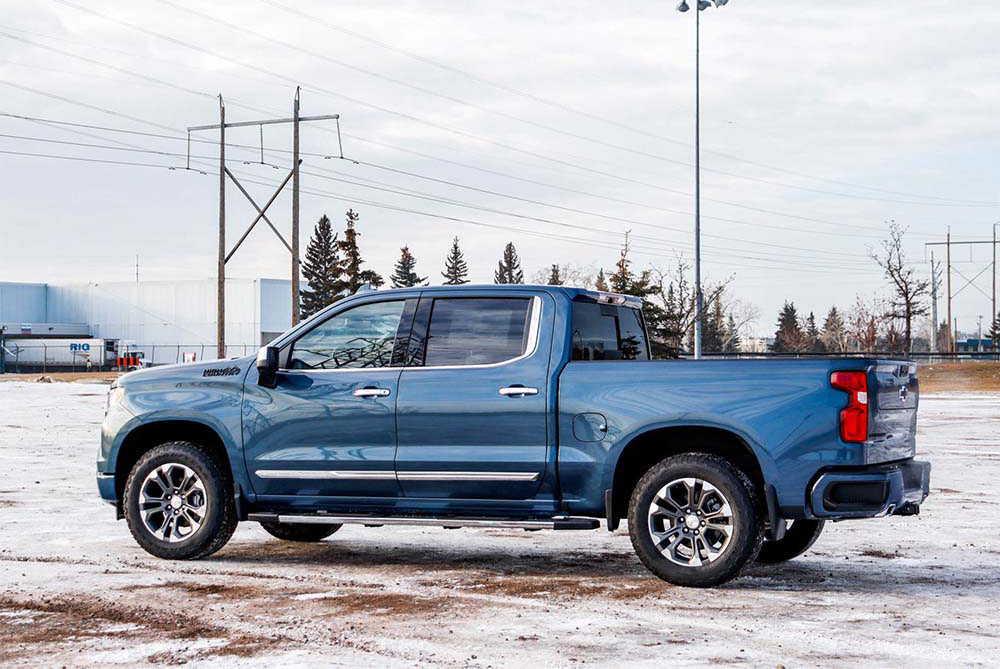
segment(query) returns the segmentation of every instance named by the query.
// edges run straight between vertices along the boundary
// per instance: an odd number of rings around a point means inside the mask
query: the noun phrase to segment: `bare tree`
[[[692,336],[696,311],[695,290],[688,277],[691,267],[681,256],[677,256],[675,265],[668,269],[652,267],[649,274],[649,294],[647,298],[652,307],[647,309],[646,320],[653,336],[669,351],[678,351],[684,348],[684,341]],[[716,301],[724,299],[726,289],[733,279],[732,275],[723,282],[715,283],[706,282],[703,288],[704,300],[704,315],[710,314]],[[741,305],[741,313],[733,315],[740,317],[739,328],[756,318],[756,313],[743,313],[747,308]],[[728,313],[727,305],[723,302],[723,312]]]
[[[563,264],[559,263],[559,272],[565,286],[591,289],[594,285],[594,278],[598,271],[596,267],[570,263]],[[530,278],[530,283],[537,285],[543,285],[547,283],[551,275],[551,268],[540,268],[533,273]]]
[[[889,239],[883,240],[881,253],[869,249],[869,255],[882,269],[886,278],[890,280],[894,289],[894,296],[890,303],[890,308],[885,315],[893,319],[900,319],[903,324],[903,332],[902,353],[909,354],[912,348],[912,321],[915,316],[922,316],[928,314],[928,308],[922,299],[928,294],[929,281],[920,279],[915,276],[915,271],[908,263],[902,248],[904,229],[894,221],[890,221]]]
[[[869,352],[873,351],[877,343],[879,332],[879,320],[876,314],[876,306],[867,304],[860,294],[856,296],[855,303],[850,312],[847,325],[848,334],[860,351]]]

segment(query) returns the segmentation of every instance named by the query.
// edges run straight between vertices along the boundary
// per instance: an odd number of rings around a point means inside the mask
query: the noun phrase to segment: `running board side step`
[[[532,530],[593,530],[600,526],[599,520],[592,518],[563,516],[549,519],[535,520],[504,518],[462,517],[394,516],[380,516],[360,514],[295,514],[273,513],[249,513],[247,519],[251,521],[290,524],[361,524],[367,526],[400,525],[428,526],[447,528],[476,527],[481,528],[506,528]]]

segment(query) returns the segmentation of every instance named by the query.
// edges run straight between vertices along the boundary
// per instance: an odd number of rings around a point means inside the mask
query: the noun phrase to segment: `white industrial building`
[[[131,341],[144,352],[147,361],[156,364],[216,358],[216,279],[209,278],[177,281],[95,282],[72,284],[0,283],[0,326],[6,326],[7,337],[59,337],[80,336]],[[226,333],[227,357],[250,353],[291,326],[291,280],[257,279],[226,279]]]

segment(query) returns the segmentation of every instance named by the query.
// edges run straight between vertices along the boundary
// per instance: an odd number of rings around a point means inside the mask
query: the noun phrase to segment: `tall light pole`
[[[695,13],[696,35],[695,51],[696,64],[695,111],[696,120],[695,127],[695,150],[696,154],[695,169],[696,184],[695,193],[695,292],[696,304],[694,340],[694,359],[701,359],[702,353],[703,295],[701,281],[700,234],[700,12],[712,6],[712,2],[705,0],[694,0],[698,9]],[[680,12],[687,12],[690,8],[686,0],[681,0],[676,9]],[[727,4],[729,0],[713,0],[716,7],[721,7]]]

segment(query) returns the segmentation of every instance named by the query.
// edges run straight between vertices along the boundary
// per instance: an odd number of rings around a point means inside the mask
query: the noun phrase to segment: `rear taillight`
[[[840,412],[840,434],[843,441],[859,443],[866,441],[868,434],[868,407],[867,376],[864,371],[838,371],[831,374],[830,381],[833,388],[847,392],[849,396],[848,405]]]

